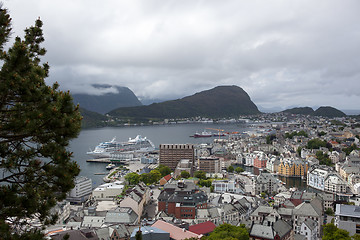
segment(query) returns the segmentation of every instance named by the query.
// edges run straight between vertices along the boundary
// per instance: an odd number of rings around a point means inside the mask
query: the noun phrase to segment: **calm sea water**
[[[119,127],[82,130],[78,137],[71,142],[70,149],[73,153],[74,159],[79,165],[81,169],[80,175],[92,178],[94,187],[104,182],[102,181],[103,175],[93,175],[96,173],[106,172],[106,163],[85,162],[91,157],[85,153],[94,148],[101,142],[108,141],[115,137],[116,137],[117,141],[127,141],[130,137],[133,138],[137,135],[141,135],[151,140],[158,149],[160,144],[179,144],[192,143],[196,144],[205,143],[211,143],[215,137],[207,138],[196,138],[190,137],[196,132],[201,132],[205,130],[215,133],[219,131],[208,129],[206,128],[222,129],[226,132],[243,132],[250,129],[248,125],[244,124],[180,124],[166,125],[144,126]],[[296,187],[302,190],[306,188],[306,183],[302,180],[298,178],[280,178],[284,183],[285,181],[287,187]],[[246,171],[258,174],[255,168],[250,167],[246,167]]]

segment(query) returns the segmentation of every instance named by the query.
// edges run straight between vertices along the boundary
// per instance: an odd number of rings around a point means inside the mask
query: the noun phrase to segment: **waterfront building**
[[[360,234],[360,208],[359,206],[349,205],[336,204],[335,219],[335,225],[339,228],[343,229],[349,232],[350,237],[351,236],[355,234]]]
[[[199,157],[198,160],[198,167],[199,171],[203,171],[206,173],[220,173],[221,171],[221,161],[219,157],[211,156],[207,156],[209,157]]]
[[[280,159],[280,163],[278,167],[278,174],[282,176],[291,177],[306,177],[307,175],[308,170],[309,166],[308,162],[302,160],[298,160],[286,158],[281,160]]]
[[[319,190],[338,194],[344,194],[348,193],[348,188],[347,184],[341,177],[341,176],[330,167],[321,165],[317,165],[319,166],[313,166],[310,171],[309,169],[307,181],[308,186],[312,187]]]
[[[266,168],[266,164],[268,160],[268,158],[265,153],[261,151],[262,152],[258,152],[258,153],[254,160],[254,167],[261,169],[265,169]]]
[[[77,203],[85,202],[88,198],[88,197],[92,192],[92,181],[91,179],[84,176],[79,176],[75,178],[75,186],[70,192],[67,199],[71,202],[79,202]]]
[[[178,163],[181,159],[189,159],[193,164],[195,156],[194,151],[194,145],[192,144],[160,144],[159,163],[162,165],[168,166],[172,171],[174,171]]]
[[[274,156],[272,156],[272,157],[268,159],[266,164],[266,168],[269,172],[276,173],[278,172],[278,168],[280,164],[280,159],[278,157]]]
[[[245,166],[254,166],[254,159],[256,158],[257,152],[258,151],[255,151],[251,153],[246,153],[244,154],[245,160]]]
[[[311,169],[309,169],[307,176],[307,185],[316,189],[323,191],[325,190],[325,180],[329,173],[332,171],[330,167],[318,165],[314,165]]]

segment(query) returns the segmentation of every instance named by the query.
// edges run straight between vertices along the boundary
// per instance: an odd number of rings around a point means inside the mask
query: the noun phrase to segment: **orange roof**
[[[169,174],[163,177],[166,181],[168,181],[172,178],[171,175],[172,174]]]
[[[153,227],[155,227],[164,231],[170,233],[170,238],[173,239],[178,240],[182,240],[188,238],[195,238],[199,239],[203,236],[201,235],[199,235],[188,230],[183,229],[166,222],[161,220],[157,220],[152,226]]]

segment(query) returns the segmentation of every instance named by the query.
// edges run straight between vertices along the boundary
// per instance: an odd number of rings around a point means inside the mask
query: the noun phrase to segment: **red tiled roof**
[[[169,181],[171,178],[171,174],[169,174],[163,177],[166,181]]]
[[[188,238],[195,238],[199,239],[203,236],[192,232],[188,230],[183,229],[166,222],[162,221],[163,220],[158,220],[151,226],[162,230],[170,233],[170,238],[173,239],[178,240],[182,240]]]
[[[203,235],[208,233],[213,232],[213,231],[216,227],[216,226],[213,222],[209,221],[205,222],[190,226],[188,230],[197,234],[203,234]]]

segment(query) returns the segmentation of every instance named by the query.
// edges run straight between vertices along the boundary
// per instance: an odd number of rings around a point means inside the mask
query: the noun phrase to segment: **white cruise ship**
[[[134,139],[128,138],[130,139],[126,142],[118,142],[115,137],[110,141],[101,143],[92,151],[87,152],[88,155],[92,155],[93,157],[102,158],[110,157],[111,153],[112,154],[127,152],[147,152],[154,151],[155,147],[153,143],[148,139],[145,137],[140,136],[142,135],[137,135]]]

